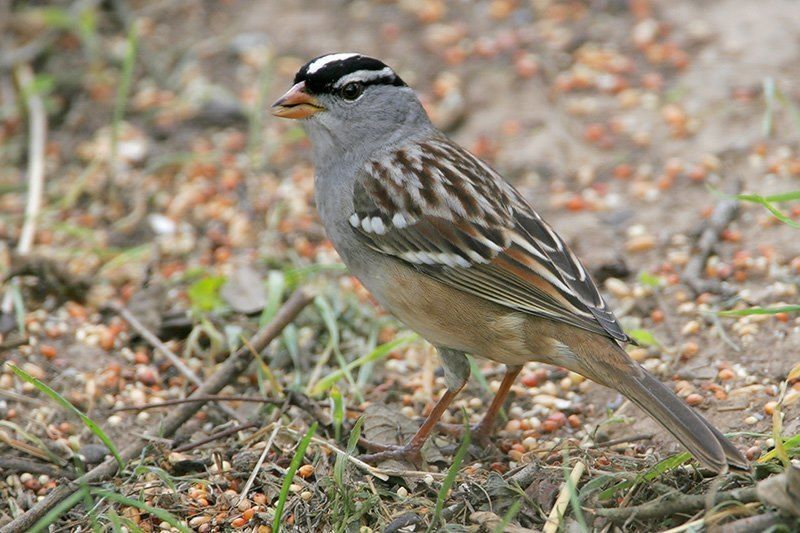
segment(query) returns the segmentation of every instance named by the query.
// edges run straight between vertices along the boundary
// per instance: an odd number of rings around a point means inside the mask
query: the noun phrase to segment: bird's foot
[[[482,423],[474,424],[470,429],[470,441],[484,448],[492,447],[491,434],[492,427]],[[459,439],[463,439],[465,431],[465,426],[460,424],[451,424],[439,423],[436,427],[441,432]]]
[[[422,463],[422,456],[420,447],[409,445],[400,446],[396,445],[386,445],[372,442],[362,438],[358,440],[360,445],[372,453],[361,455],[358,458],[366,463],[375,464],[388,460],[397,460],[406,461],[418,465]]]

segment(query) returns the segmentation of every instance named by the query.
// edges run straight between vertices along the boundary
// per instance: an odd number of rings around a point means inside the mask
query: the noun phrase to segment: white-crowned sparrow
[[[371,460],[399,457],[418,459],[420,449],[446,408],[470,376],[466,352],[506,364],[508,370],[489,410],[474,432],[479,439],[488,436],[510,387],[525,362],[540,361],[567,368],[622,393],[672,433],[699,461],[719,473],[729,467],[750,468],[744,456],[714,427],[626,354],[620,345],[631,342],[580,261],[518,191],[482,161],[449,139],[433,126],[416,95],[393,70],[377,59],[353,53],[336,53],[315,58],[300,69],[290,90],[272,106],[273,115],[300,120],[313,146],[316,203],[329,238],[350,270],[386,309],[437,347],[444,367],[447,389],[415,436],[405,447],[375,447]]]

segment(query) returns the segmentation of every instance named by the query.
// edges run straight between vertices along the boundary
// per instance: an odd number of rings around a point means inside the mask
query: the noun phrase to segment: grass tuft
[[[116,447],[111,440],[99,426],[84,413],[65,398],[47,385],[15,365],[8,362],[9,368],[21,379],[29,383],[52,399],[61,406],[79,417],[85,426],[99,439],[106,445],[119,464],[120,469],[124,468],[125,464]]]

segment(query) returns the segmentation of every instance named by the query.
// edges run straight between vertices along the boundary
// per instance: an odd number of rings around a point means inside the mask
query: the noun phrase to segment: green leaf
[[[205,312],[213,311],[221,308],[225,305],[220,295],[220,291],[222,286],[226,280],[225,276],[210,276],[201,279],[194,283],[188,288],[187,293],[192,306],[196,311]]]
[[[284,478],[278,501],[276,507],[272,528],[274,533],[279,533],[280,529],[283,512],[290,488],[296,472],[302,462],[306,450],[317,429],[317,424],[315,421],[308,430],[300,442]]]
[[[665,280],[663,277],[655,275],[645,271],[642,271],[639,275],[639,282],[644,285],[653,288],[657,288],[661,287],[665,284]]]
[[[647,346],[656,346],[660,345],[653,333],[648,330],[644,329],[635,329],[627,331],[627,334],[637,342],[642,345]]]
[[[783,306],[771,308],[762,308],[758,307],[736,310],[719,311],[717,314],[724,317],[736,317],[754,315],[772,315],[782,313],[800,312],[800,305],[789,305],[787,306]]]
[[[47,385],[15,365],[7,362],[10,369],[21,379],[30,383],[40,391],[48,396],[65,409],[78,416],[86,427],[100,440],[106,445],[119,464],[120,469],[124,468],[125,464],[116,447],[111,440],[97,424],[65,398]]]

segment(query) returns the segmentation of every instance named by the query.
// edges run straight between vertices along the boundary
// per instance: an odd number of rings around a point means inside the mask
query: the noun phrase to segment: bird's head
[[[297,72],[293,86],[272,105],[272,112],[275,116],[299,120],[317,149],[319,144],[334,146],[348,151],[361,146],[373,146],[385,143],[415,128],[429,125],[428,119],[414,91],[389,67],[380,60],[355,53],[336,53],[320,56],[310,61]]]

